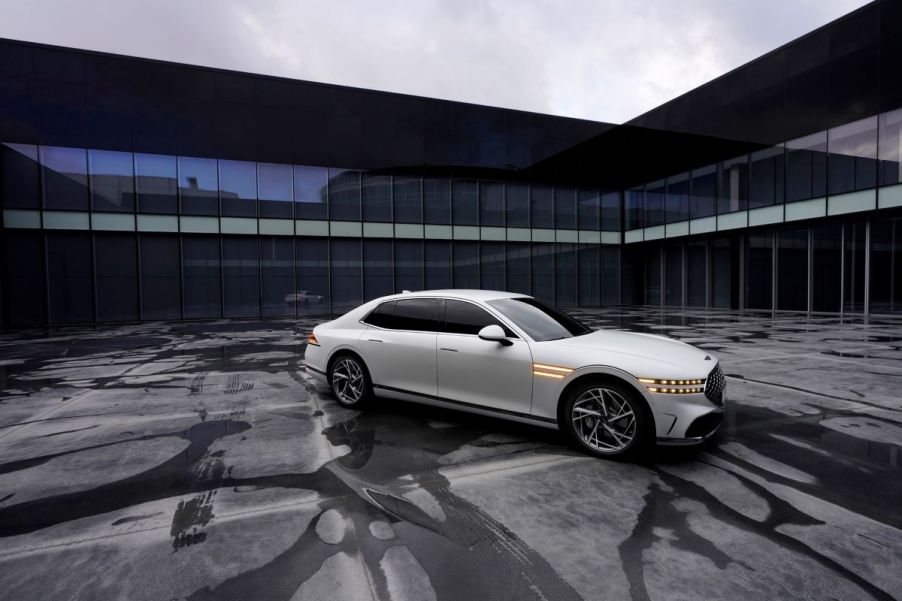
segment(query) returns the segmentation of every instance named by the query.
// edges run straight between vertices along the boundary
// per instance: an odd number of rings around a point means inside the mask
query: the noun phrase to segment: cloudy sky
[[[864,0],[457,0],[27,0],[0,0],[0,36],[175,61],[620,123],[662,103],[864,4]]]

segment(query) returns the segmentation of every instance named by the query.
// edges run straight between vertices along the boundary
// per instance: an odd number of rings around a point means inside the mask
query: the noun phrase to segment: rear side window
[[[392,323],[394,315],[395,305],[395,301],[391,301],[380,304],[368,315],[364,321],[366,323],[377,327],[389,329],[393,327]]]
[[[490,325],[500,325],[508,337],[517,337],[511,330],[485,310],[473,304],[463,301],[447,299],[445,309],[445,326],[444,331],[448,333],[476,335],[483,327]]]
[[[422,298],[418,299],[396,300],[392,329],[419,331],[438,331],[438,310],[440,303],[438,299]]]

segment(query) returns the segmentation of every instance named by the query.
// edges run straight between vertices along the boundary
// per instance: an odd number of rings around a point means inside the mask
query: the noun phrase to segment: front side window
[[[555,308],[529,297],[520,297],[488,301],[488,304],[499,311],[527,333],[537,342],[556,340],[590,333],[591,329],[575,319]]]
[[[448,333],[476,335],[485,327],[491,325],[498,325],[505,331],[505,335],[509,337],[517,337],[511,330],[496,318],[483,309],[471,303],[463,301],[448,299],[446,303],[445,312],[445,326],[444,331]]]

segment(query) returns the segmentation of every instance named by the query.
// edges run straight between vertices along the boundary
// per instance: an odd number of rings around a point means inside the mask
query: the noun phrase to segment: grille
[[[707,398],[713,403],[718,406],[723,406],[723,393],[726,383],[722,370],[718,363],[709,374],[706,381],[704,393]]]

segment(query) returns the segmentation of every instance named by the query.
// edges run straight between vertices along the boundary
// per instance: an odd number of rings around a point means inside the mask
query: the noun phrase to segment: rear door
[[[386,302],[379,306],[364,320],[370,327],[362,333],[360,344],[376,390],[380,387],[392,390],[434,397],[437,391],[436,380],[436,343],[440,303],[440,299],[424,298],[412,298]]]
[[[503,323],[477,304],[448,298],[445,302],[443,330],[437,337],[438,397],[456,402],[524,414],[529,414],[531,407],[532,383],[532,358],[527,342],[520,338]],[[510,345],[480,339],[477,334],[484,326],[498,324],[507,332]]]

